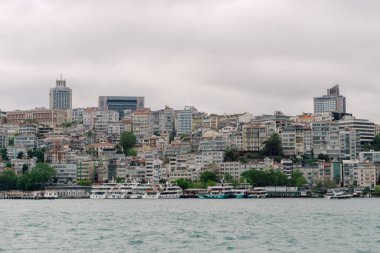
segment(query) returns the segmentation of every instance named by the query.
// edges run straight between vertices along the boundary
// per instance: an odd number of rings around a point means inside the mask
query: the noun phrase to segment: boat
[[[181,198],[199,198],[199,196],[202,196],[206,194],[207,192],[207,190],[203,188],[191,188],[183,191],[183,196],[182,194]]]
[[[267,191],[265,187],[255,187],[249,192],[248,197],[249,198],[266,198],[268,195]]]
[[[110,191],[118,184],[112,183],[107,183],[103,184],[93,185],[91,190],[90,199],[106,199],[109,195]]]
[[[347,193],[347,190],[343,189],[331,189],[325,194],[325,198],[328,199],[348,199],[352,197],[352,195]]]
[[[160,192],[154,191],[146,191],[142,197],[140,198],[145,199],[159,199],[160,195]]]
[[[58,193],[55,191],[49,191],[45,190],[45,192],[43,194],[43,198],[46,199],[57,199],[58,197]]]
[[[181,188],[178,186],[174,185],[170,185],[168,184],[164,190],[160,192],[159,198],[162,199],[176,199],[181,197],[183,193],[182,188]]]
[[[224,199],[233,198],[235,197],[232,186],[229,184],[220,184],[216,186],[209,186],[207,189],[207,194],[201,195],[199,195],[199,198],[206,199]]]

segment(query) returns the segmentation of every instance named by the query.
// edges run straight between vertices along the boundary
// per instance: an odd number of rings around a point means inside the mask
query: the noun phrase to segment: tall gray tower
[[[332,112],[346,113],[346,99],[344,96],[340,95],[339,89],[339,85],[335,85],[335,86],[327,90],[327,95],[324,95],[320,97],[315,97],[314,100],[314,113],[331,112]]]
[[[50,99],[50,109],[72,109],[72,90],[68,87],[66,87],[66,80],[62,80],[62,74],[60,80],[56,80],[56,87],[50,89],[49,97]]]

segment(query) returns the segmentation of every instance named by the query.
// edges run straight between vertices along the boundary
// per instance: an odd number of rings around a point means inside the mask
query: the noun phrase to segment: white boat
[[[249,193],[248,197],[251,198],[266,198],[268,195],[267,191],[265,187],[254,187],[252,191]]]
[[[178,187],[180,186],[172,185],[167,185],[165,189],[164,190],[160,192],[159,197],[161,199],[177,199],[181,197],[183,193],[182,188]]]
[[[105,183],[107,184],[93,185],[92,188],[90,196],[90,199],[106,199],[109,195],[110,191],[117,185],[114,183]]]
[[[46,199],[57,199],[58,197],[58,193],[56,191],[52,191],[48,190],[50,191],[45,190],[45,192],[43,194],[43,198]]]
[[[209,199],[221,199],[234,198],[235,196],[233,189],[233,188],[230,184],[226,183],[222,184],[221,184],[214,186],[209,186],[207,189],[207,194],[197,196],[200,198]]]
[[[140,198],[145,199],[159,199],[160,197],[160,192],[154,191],[146,191],[142,197]]]
[[[328,199],[347,199],[352,197],[352,195],[347,193],[347,191],[342,189],[332,189],[325,194],[325,198]]]

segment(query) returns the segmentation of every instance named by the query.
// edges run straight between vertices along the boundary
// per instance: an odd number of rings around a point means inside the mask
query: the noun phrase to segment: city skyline
[[[4,18],[0,25],[4,35],[0,49],[0,108],[5,111],[38,107],[49,107],[48,93],[59,73],[63,72],[68,86],[73,89],[73,107],[97,106],[97,97],[110,95],[145,96],[147,107],[154,109],[163,108],[166,104],[174,108],[182,108],[186,105],[193,105],[203,111],[222,114],[226,113],[249,112],[255,115],[280,110],[290,115],[313,111],[313,97],[322,95],[327,88],[339,83],[343,94],[348,99],[347,111],[361,118],[367,118],[379,123],[380,112],[372,109],[378,106],[376,96],[380,89],[377,84],[379,79],[377,71],[378,39],[373,32],[379,26],[377,11],[380,7],[377,2],[366,2],[358,4],[354,2],[336,2],[300,3],[296,5],[290,1],[275,4],[256,1],[217,2],[212,1],[178,2],[167,1],[154,3],[114,1],[112,6],[98,2],[80,2],[73,5],[65,3],[37,1],[1,4],[0,13]],[[26,44],[25,33],[28,39]]]

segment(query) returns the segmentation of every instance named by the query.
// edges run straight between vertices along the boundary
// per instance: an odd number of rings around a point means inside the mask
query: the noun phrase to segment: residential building
[[[359,161],[362,162],[367,162],[365,161],[376,163],[380,163],[380,151],[376,151],[370,150],[372,151],[364,151],[359,153]]]
[[[344,116],[341,120],[337,121],[339,122],[339,128],[340,130],[351,129],[356,131],[359,137],[358,141],[360,144],[358,151],[359,152],[364,151],[364,147],[367,145],[372,143],[374,139],[375,135],[375,124],[372,122],[368,120],[364,119],[358,119],[352,116]]]
[[[325,154],[332,158],[340,158],[340,149],[339,130],[339,126],[337,122],[333,121],[320,121],[318,122],[314,122],[311,124],[313,147],[313,151],[316,158],[320,154]]]
[[[180,110],[176,111],[175,124],[175,128],[178,135],[185,134],[191,134],[192,132],[192,117],[194,109],[194,107],[190,106],[185,106],[184,110]]]

